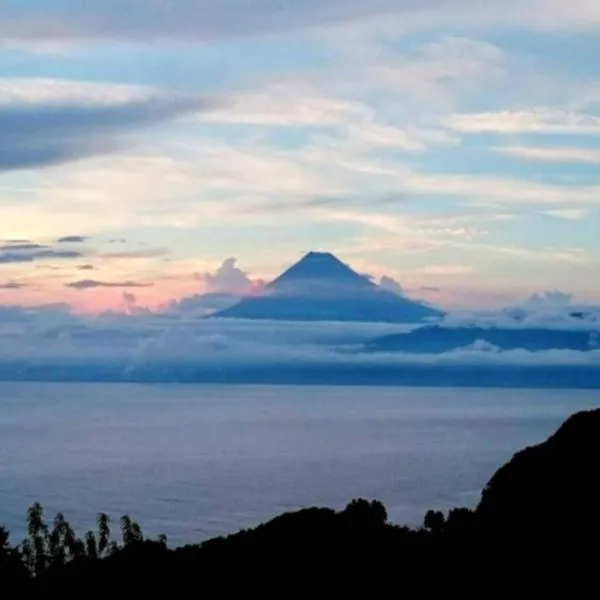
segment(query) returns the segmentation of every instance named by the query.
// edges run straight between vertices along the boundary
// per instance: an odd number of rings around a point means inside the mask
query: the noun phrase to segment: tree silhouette
[[[97,559],[100,555],[97,542],[96,537],[93,531],[88,531],[85,536],[85,540],[86,556],[92,559]]]
[[[33,573],[38,575],[44,571],[49,565],[49,547],[50,543],[48,527],[44,518],[44,512],[42,506],[36,502],[27,510],[27,527],[29,536],[24,545],[24,556],[28,566]]]
[[[348,520],[354,524],[372,527],[381,527],[385,525],[387,521],[387,512],[383,504],[378,501],[369,501],[362,499],[354,499],[348,504],[343,513]]]
[[[111,533],[110,528],[110,519],[108,515],[104,513],[99,513],[97,517],[98,535],[98,555],[101,557],[110,552],[110,537]]]
[[[10,534],[8,530],[4,527],[0,525],[0,552],[4,552],[8,551],[9,547]]]
[[[120,523],[121,525],[122,539],[124,546],[129,546],[136,543],[141,542],[144,540],[141,528],[138,523],[132,520],[127,514],[121,517]]]
[[[443,513],[439,511],[429,510],[425,515],[423,524],[425,529],[436,535],[443,533],[445,525],[445,517]]]

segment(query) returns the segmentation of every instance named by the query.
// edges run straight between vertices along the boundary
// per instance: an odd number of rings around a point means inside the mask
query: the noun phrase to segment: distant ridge
[[[314,321],[379,322],[414,323],[441,317],[443,313],[424,304],[401,296],[378,286],[367,277],[360,275],[329,252],[310,252],[267,285],[260,296],[246,298],[233,306],[216,313],[212,317],[265,320]]]
[[[396,352],[430,354],[444,353],[463,348],[474,347],[491,351],[525,350],[529,352],[538,352],[552,350],[567,350],[581,352],[589,352],[599,348],[598,332],[588,331],[556,330],[539,327],[512,328],[490,327],[486,328],[469,326],[463,327],[442,327],[438,325],[427,325],[407,332],[383,336],[366,344],[364,350],[371,352]]]

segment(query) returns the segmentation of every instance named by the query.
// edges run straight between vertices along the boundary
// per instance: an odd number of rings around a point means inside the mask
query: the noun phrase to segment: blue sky
[[[67,0],[17,1],[0,6],[0,240],[0,303],[25,305],[64,302],[85,312],[124,307],[123,292],[135,287],[135,303],[156,308],[189,294],[229,290],[227,277],[218,290],[207,288],[208,277],[230,256],[251,279],[268,279],[309,250],[330,250],[362,272],[395,277],[409,294],[446,306],[505,305],[546,290],[561,289],[585,304],[600,300],[596,279],[600,270],[600,81],[596,56],[600,56],[600,5],[594,1],[509,0],[505,1],[435,0],[423,4],[408,0],[275,2],[271,0],[92,0],[84,4]],[[86,290],[68,285],[90,276],[103,284]],[[58,237],[83,236],[83,241],[57,243]]]

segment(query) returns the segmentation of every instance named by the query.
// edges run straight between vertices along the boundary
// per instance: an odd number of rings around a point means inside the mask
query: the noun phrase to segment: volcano
[[[414,323],[441,317],[443,313],[420,302],[412,300],[376,285],[369,278],[359,274],[330,253],[311,252],[266,286],[259,296],[246,298],[235,305],[214,314],[213,317],[264,320]]]

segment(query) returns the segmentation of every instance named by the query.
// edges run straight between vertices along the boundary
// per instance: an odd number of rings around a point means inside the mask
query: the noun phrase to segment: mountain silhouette
[[[303,258],[266,286],[260,295],[243,299],[238,304],[216,313],[212,317],[225,318],[300,321],[334,321],[412,323],[441,317],[443,313],[422,303],[406,298],[373,283],[369,278],[354,271],[331,253],[309,252]]]
[[[599,347],[598,333],[585,330],[557,330],[539,327],[517,328],[509,328],[493,327],[485,328],[468,326],[464,327],[442,327],[438,325],[426,325],[408,332],[383,336],[366,344],[364,350],[371,352],[399,352],[436,354],[477,345],[482,349],[486,345],[491,349],[495,348],[506,351],[520,349],[535,352],[557,349],[584,352],[593,351]]]

